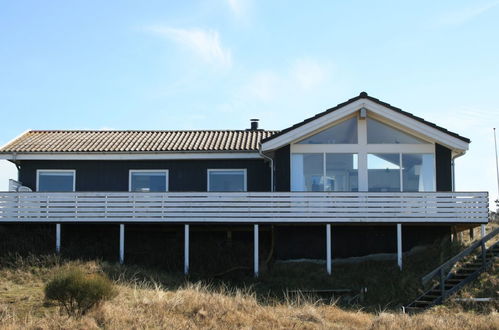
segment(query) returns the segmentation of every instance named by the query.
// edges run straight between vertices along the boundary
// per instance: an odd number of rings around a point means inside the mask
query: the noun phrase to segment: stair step
[[[482,267],[465,267],[467,268],[462,268],[458,270],[460,271],[471,271],[473,272],[478,270]]]
[[[432,296],[430,297],[426,296],[422,296],[424,297],[420,297],[419,300],[422,301],[432,302],[438,298],[438,296]]]
[[[424,311],[424,308],[417,307],[411,306],[409,307],[405,307],[405,312],[408,313],[418,313]]]
[[[419,301],[414,301],[413,304],[423,305],[427,306],[425,305],[430,305],[431,303],[431,301],[425,301],[417,300]]]

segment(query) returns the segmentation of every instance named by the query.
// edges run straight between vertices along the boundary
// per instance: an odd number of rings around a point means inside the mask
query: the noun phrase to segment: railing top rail
[[[499,228],[497,228],[485,236],[481,239],[475,242],[467,248],[456,255],[421,278],[422,284],[425,285],[437,275],[438,275],[441,269],[448,269],[452,267],[456,263],[462,259],[470,254],[484,243],[488,241],[494,237],[499,233]]]
[[[87,191],[65,192],[35,192],[37,191],[27,192],[0,191],[0,194],[18,194],[22,195],[37,194],[73,194],[77,195],[82,194],[94,194],[99,195],[106,194],[110,195],[117,194],[127,194],[156,195],[160,194],[183,195],[187,194],[204,195],[234,195],[238,194],[245,195],[288,195],[290,194],[295,195],[304,194],[312,196],[336,195],[355,196],[364,196],[368,195],[379,196],[408,196],[437,195],[453,196],[466,195],[478,195],[483,196],[488,195],[488,191],[468,191],[446,192],[351,192],[329,191],[322,192],[300,191],[278,192],[211,192],[189,191],[181,192],[177,191],[161,192],[139,192],[117,191]]]

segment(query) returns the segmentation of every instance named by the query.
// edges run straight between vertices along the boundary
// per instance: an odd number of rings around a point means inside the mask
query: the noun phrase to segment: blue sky
[[[469,153],[457,160],[457,189],[462,190],[489,190],[493,198],[497,198],[492,127],[498,126],[499,62],[499,1],[253,1],[249,0],[165,1],[5,1],[0,2],[0,112],[1,116],[0,145],[28,129],[242,129],[248,127],[250,118],[260,118],[262,128],[282,129],[357,95],[362,91],[472,139]],[[2,160],[0,166],[0,190],[6,189],[7,178],[15,175],[14,169]]]

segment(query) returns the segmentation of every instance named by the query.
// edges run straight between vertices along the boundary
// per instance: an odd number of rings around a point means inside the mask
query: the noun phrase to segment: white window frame
[[[210,174],[211,172],[234,171],[239,171],[237,172],[243,171],[244,179],[244,184],[243,191],[246,192],[247,192],[247,169],[245,168],[236,169],[234,168],[230,168],[226,169],[222,168],[217,168],[219,169],[207,169],[207,192],[210,192]]]
[[[72,173],[73,177],[73,182],[72,191],[75,192],[76,174],[76,170],[74,169],[37,169],[36,172],[36,191],[39,191],[39,181],[40,173],[43,172],[62,173],[60,172],[68,173]]]
[[[292,160],[292,154],[297,153],[301,154],[306,153],[350,153],[358,155],[358,188],[359,192],[368,192],[368,173],[367,154],[387,153],[398,154],[401,160],[401,154],[432,154],[434,161],[433,167],[434,169],[434,186],[436,192],[436,165],[435,142],[421,136],[420,134],[409,132],[399,125],[395,125],[382,119],[378,116],[370,114],[368,115],[379,121],[422,139],[429,143],[425,144],[367,144],[367,120],[360,118],[357,119],[358,126],[357,130],[358,134],[358,144],[295,144],[307,137],[317,133],[334,125],[343,121],[343,119],[335,121],[332,125],[328,125],[307,135],[308,136],[297,138],[290,146],[290,184],[292,187],[292,175],[293,171]],[[401,177],[401,192],[403,189],[403,182]]]
[[[169,170],[167,169],[130,169],[129,172],[129,184],[128,191],[132,193],[132,173],[146,173],[157,172],[161,172],[165,173],[165,188],[166,188],[165,192],[169,192]]]

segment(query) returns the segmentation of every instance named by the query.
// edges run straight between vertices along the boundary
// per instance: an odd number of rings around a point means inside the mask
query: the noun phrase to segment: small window
[[[129,190],[133,192],[164,192],[168,191],[168,170],[130,170]]]
[[[422,140],[418,138],[395,128],[385,124],[377,120],[367,117],[367,140],[368,144],[426,144],[427,142]]]
[[[316,134],[304,139],[298,142],[298,144],[355,144],[358,142],[357,125],[357,117],[353,117],[342,122],[338,124]]]
[[[246,178],[246,169],[208,169],[208,191],[217,192],[234,191],[238,192],[247,191]]]
[[[70,192],[75,191],[75,170],[37,170],[37,191],[44,192]]]

